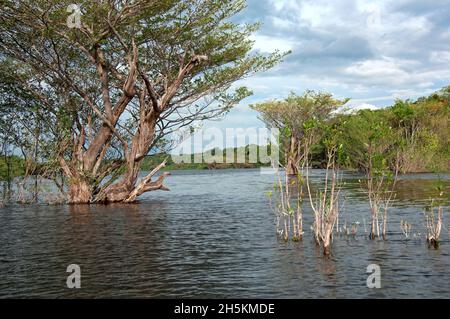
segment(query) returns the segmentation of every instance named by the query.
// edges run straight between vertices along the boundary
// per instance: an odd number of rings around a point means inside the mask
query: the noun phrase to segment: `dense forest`
[[[344,148],[344,167],[352,169],[361,169],[361,163],[357,161],[366,150],[367,142],[386,140],[391,143],[385,152],[400,152],[402,166],[401,173],[424,172],[437,172],[450,171],[449,145],[450,139],[450,87],[447,87],[427,97],[421,97],[415,101],[407,100],[397,100],[393,106],[379,109],[375,111],[369,110],[362,110],[355,114],[337,116],[334,120],[341,123],[341,142]],[[316,147],[314,157],[316,161],[324,162],[323,139]]]

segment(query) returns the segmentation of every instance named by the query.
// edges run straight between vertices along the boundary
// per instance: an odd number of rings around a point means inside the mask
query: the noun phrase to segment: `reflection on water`
[[[303,242],[279,242],[275,236],[273,214],[268,207],[265,193],[273,186],[273,176],[260,175],[258,170],[228,170],[224,171],[177,171],[167,180],[172,192],[155,192],[145,195],[139,203],[130,205],[60,206],[16,206],[0,209],[0,297],[291,297],[295,298],[338,297],[350,298],[355,297],[450,297],[450,243],[447,229],[442,232],[442,243],[439,250],[428,249],[423,238],[407,241],[403,239],[399,226],[400,219],[406,219],[413,224],[413,232],[424,234],[423,219],[423,205],[434,193],[435,176],[427,174],[407,175],[398,185],[396,202],[390,213],[390,222],[388,226],[388,241],[369,241],[364,238],[364,229],[361,225],[356,237],[336,237],[333,244],[333,256],[325,259],[310,235],[311,215],[307,209],[305,221],[307,231]],[[340,223],[368,220],[370,212],[356,174],[345,174],[346,200]],[[382,289],[372,291],[366,287],[366,267],[372,263],[380,264],[382,271]],[[74,263],[81,266],[81,290],[66,289],[66,266]],[[447,191],[450,187],[449,176],[444,175]],[[315,178],[319,178],[324,172],[314,170]],[[449,219],[446,212],[444,218],[447,226]]]

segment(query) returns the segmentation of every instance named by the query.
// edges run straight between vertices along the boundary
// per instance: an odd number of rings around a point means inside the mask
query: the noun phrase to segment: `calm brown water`
[[[166,180],[172,192],[155,192],[145,195],[138,204],[101,206],[12,206],[0,209],[0,297],[170,297],[313,298],[375,298],[450,298],[450,243],[448,229],[450,222],[447,208],[444,213],[445,228],[442,232],[442,242],[439,250],[429,249],[424,240],[423,205],[432,194],[435,176],[430,174],[407,175],[399,185],[398,199],[390,213],[389,235],[387,241],[368,241],[364,235],[363,218],[368,219],[369,211],[364,195],[357,183],[357,176],[346,175],[346,203],[340,221],[361,222],[356,238],[335,238],[332,258],[324,258],[313,242],[310,230],[311,220],[308,213],[305,222],[306,233],[302,243],[283,243],[276,240],[273,214],[269,209],[265,194],[272,186],[274,176],[260,174],[258,170],[226,170],[222,171],[178,171]],[[366,267],[373,263],[380,264],[382,275],[382,288],[374,290],[366,287]],[[66,289],[66,269],[69,264],[78,264],[81,268],[81,289]],[[400,219],[406,219],[413,224],[413,231],[419,238],[405,241],[399,227]],[[450,188],[449,175],[444,175],[446,186]],[[321,176],[322,171],[314,171],[316,179]]]

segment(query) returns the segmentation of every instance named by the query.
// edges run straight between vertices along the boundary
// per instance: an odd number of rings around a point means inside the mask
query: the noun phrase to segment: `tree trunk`
[[[369,238],[372,240],[374,240],[376,236],[376,220],[374,219],[372,219],[372,222],[371,231],[369,235]]]
[[[377,224],[378,226],[377,219],[377,209],[379,209],[375,206],[371,208],[372,212],[372,218],[371,231],[369,235],[369,238],[373,240],[377,237]]]
[[[121,202],[128,203],[133,201],[140,195],[146,192],[157,190],[168,190],[162,183],[168,173],[163,174],[155,181],[150,180],[161,168],[165,166],[165,161],[159,165],[148,175],[138,182],[141,164],[149,150],[154,138],[156,122],[159,116],[158,112],[153,112],[142,118],[139,127],[130,144],[124,140],[125,165],[126,171],[120,180],[99,188],[99,184],[102,179],[101,175],[105,176],[110,174],[110,171],[100,167],[98,163],[102,161],[104,154],[109,146],[109,141],[112,137],[107,127],[103,127],[100,132],[95,144],[92,145],[86,153],[82,154],[80,146],[79,151],[75,153],[69,167],[62,157],[61,162],[64,173],[69,177],[69,203],[76,204]],[[83,128],[78,144],[83,146],[84,142],[84,131]],[[99,168],[104,170],[103,174],[97,171]],[[99,147],[100,143],[104,143],[103,147]],[[89,180],[83,176],[90,176]],[[119,162],[119,166],[124,164]],[[92,181],[96,181],[93,185]]]
[[[323,249],[323,253],[325,256],[329,256],[331,253],[331,245],[328,243],[326,246],[324,243]]]
[[[332,235],[334,222],[332,220],[328,220],[325,229],[323,241],[323,245],[324,255],[330,255],[331,253],[331,249]]]
[[[147,175],[138,182],[141,165],[145,156],[148,152],[154,137],[158,114],[152,112],[152,116],[146,121],[141,123],[138,133],[133,137],[131,149],[126,157],[127,157],[127,171],[120,182],[105,189],[103,197],[99,199],[106,202],[120,202],[129,203],[135,201],[137,197],[146,192],[157,190],[170,190],[163,185],[163,180],[169,173],[162,173],[157,180],[153,182],[151,179],[158,171],[166,165],[166,161],[160,164]]]
[[[287,166],[286,167],[286,174],[292,176],[294,176],[298,174],[298,169],[294,163],[294,160],[290,157],[289,157]]]
[[[433,249],[438,249],[439,247],[439,243],[436,239],[432,238],[428,240],[429,246],[435,248]]]
[[[299,143],[298,138],[294,137],[296,136],[291,136],[291,138],[289,144],[289,150],[286,155],[287,159],[286,160],[286,174],[289,175],[297,175],[298,173],[298,167],[300,158],[299,149]]]
[[[92,191],[90,186],[88,182],[83,180],[76,180],[78,181],[73,181],[70,183],[69,190],[69,204],[87,204],[91,202],[92,196]]]

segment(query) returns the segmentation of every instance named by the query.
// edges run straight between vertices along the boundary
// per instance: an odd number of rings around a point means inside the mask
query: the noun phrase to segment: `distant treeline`
[[[165,170],[190,169],[230,169],[257,168],[271,165],[267,160],[261,160],[262,154],[270,153],[270,146],[246,145],[248,146],[237,148],[229,148],[224,150],[217,148],[201,153],[192,154],[188,155],[184,155],[184,162],[181,164],[179,159],[174,161],[175,156],[173,157],[169,154],[159,154],[147,156],[144,160],[142,168],[145,170],[150,170],[163,161],[166,160],[167,162]],[[246,159],[238,161],[237,159],[239,155]],[[200,158],[202,159],[201,163],[198,163]]]

